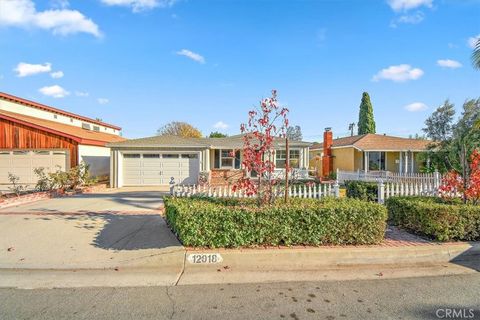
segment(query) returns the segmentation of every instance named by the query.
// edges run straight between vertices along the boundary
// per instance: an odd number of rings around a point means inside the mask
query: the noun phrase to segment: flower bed
[[[354,199],[342,199],[326,198],[321,200],[307,199],[291,199],[287,205],[279,201],[272,205],[259,207],[255,200],[239,199],[186,198],[166,197],[164,200],[167,220],[170,226],[185,246],[200,247],[235,247],[265,245],[335,245],[358,244],[376,244],[383,240],[386,227],[387,212],[385,207],[375,203],[370,203]]]
[[[439,241],[448,241],[457,240],[476,241],[480,240],[480,206],[463,204],[460,200],[456,201],[452,200],[449,201],[434,197],[393,197],[386,201],[389,217],[393,224],[412,231],[416,233],[428,236]]]

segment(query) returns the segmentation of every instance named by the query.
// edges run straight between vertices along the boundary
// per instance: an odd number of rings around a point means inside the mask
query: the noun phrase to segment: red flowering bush
[[[460,196],[463,198],[464,202],[470,202],[477,205],[480,201],[480,154],[479,150],[474,150],[470,159],[469,173],[465,178],[456,171],[452,170],[445,175],[442,181],[442,185],[439,187],[439,191],[442,197],[447,198],[452,198]]]
[[[288,109],[279,106],[277,99],[277,94],[276,90],[272,90],[272,97],[260,100],[260,106],[254,110],[249,111],[248,116],[248,122],[240,127],[241,131],[244,136],[243,156],[242,167],[246,171],[247,175],[238,180],[233,187],[234,192],[238,189],[245,190],[246,195],[258,195],[261,203],[270,203],[274,200],[273,187],[276,183],[273,174],[275,167],[274,156],[275,152],[274,143],[274,138],[286,138],[286,132],[289,122],[287,118]],[[290,169],[287,164],[285,169],[288,173]],[[256,176],[254,181],[251,177],[252,174]]]

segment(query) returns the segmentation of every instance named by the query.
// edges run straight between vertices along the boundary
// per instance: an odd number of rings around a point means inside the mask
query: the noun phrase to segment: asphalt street
[[[100,288],[19,290],[5,288],[0,290],[0,319],[134,319],[310,319],[458,319],[480,319],[480,273],[467,275],[379,280],[306,282],[291,282],[263,284],[234,284],[162,287]]]

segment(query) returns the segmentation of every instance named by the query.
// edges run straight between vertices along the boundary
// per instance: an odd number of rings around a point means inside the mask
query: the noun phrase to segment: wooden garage
[[[106,143],[114,141],[124,141],[123,137],[93,131],[56,122],[0,110],[0,184],[9,184],[8,174],[12,173],[19,177],[22,184],[34,184],[37,180],[33,170],[42,166],[48,173],[59,169],[66,170],[79,164],[79,147],[104,147]]]

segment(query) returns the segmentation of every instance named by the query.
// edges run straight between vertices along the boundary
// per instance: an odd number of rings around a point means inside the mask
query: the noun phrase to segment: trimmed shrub
[[[460,200],[445,200],[435,197],[391,197],[386,202],[390,220],[394,224],[412,231],[419,234],[425,235],[439,241],[450,241],[455,240],[476,241],[480,240],[480,206],[468,205],[462,204]]]
[[[347,197],[352,198],[358,199],[366,201],[377,202],[378,200],[378,184],[373,182],[357,181],[345,181],[346,193]]]
[[[373,244],[381,242],[384,236],[386,226],[387,212],[385,207],[377,204],[348,198],[340,199],[328,198],[320,200],[310,199],[291,199],[287,205],[280,200],[269,206],[258,206],[256,200],[239,199],[183,198],[165,197],[165,204],[167,221],[182,243],[187,246],[200,247],[235,247],[265,245],[318,245]]]

